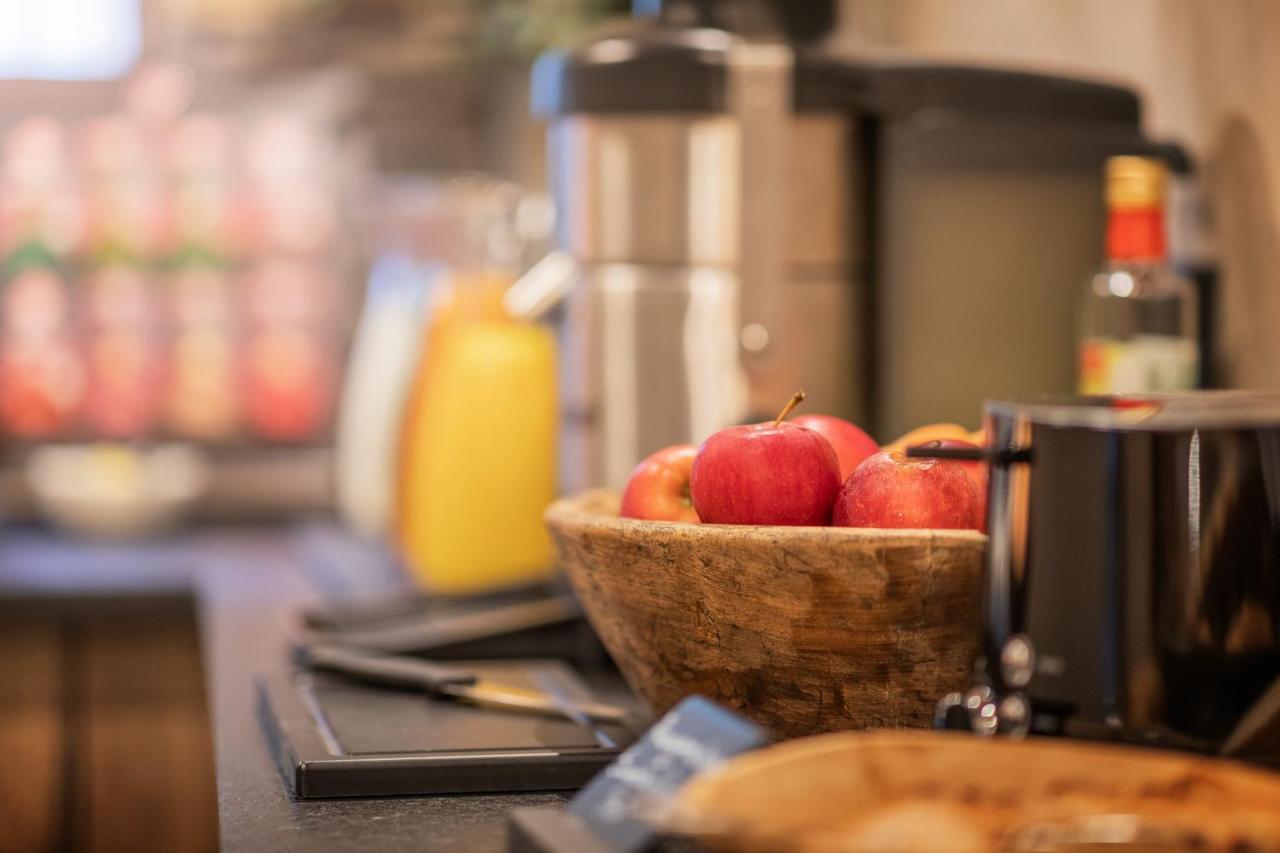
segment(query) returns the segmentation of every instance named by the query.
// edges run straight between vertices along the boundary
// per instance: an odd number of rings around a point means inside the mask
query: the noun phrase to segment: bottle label
[[[1095,395],[1108,393],[1111,382],[1112,364],[1116,359],[1111,350],[1123,345],[1103,339],[1086,339],[1081,344],[1079,354],[1079,378],[1078,389],[1081,394]]]
[[[1164,335],[1139,335],[1126,340],[1091,338],[1082,341],[1079,356],[1079,391],[1083,394],[1121,394],[1186,391],[1196,388],[1199,354],[1196,342],[1186,338]]]

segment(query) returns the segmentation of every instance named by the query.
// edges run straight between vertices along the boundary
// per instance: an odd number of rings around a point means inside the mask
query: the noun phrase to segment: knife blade
[[[582,717],[596,722],[621,723],[626,720],[627,712],[619,707],[597,702],[570,700],[560,701],[544,691],[485,681],[477,681],[470,684],[446,684],[441,687],[442,693],[468,703],[477,705],[519,710],[551,716],[566,717],[580,725]]]
[[[475,705],[521,711],[575,720],[575,714],[597,722],[621,723],[627,719],[627,710],[599,702],[561,701],[544,691],[480,679],[465,669],[414,657],[381,654],[322,644],[296,644],[294,648],[294,659],[298,664],[312,669],[336,674],[366,683],[419,691],[434,697],[444,697]]]

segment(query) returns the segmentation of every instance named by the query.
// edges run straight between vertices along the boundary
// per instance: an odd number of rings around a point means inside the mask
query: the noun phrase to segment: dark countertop
[[[334,591],[356,580],[369,589],[391,584],[385,568],[370,562],[360,565],[360,549],[330,528],[316,527],[284,532],[267,530],[205,532],[143,546],[103,546],[78,544],[40,532],[6,531],[0,550],[0,598],[24,603],[55,597],[61,606],[81,602],[92,608],[107,600],[120,607],[150,599],[194,595],[199,619],[213,733],[221,845],[226,851],[358,851],[440,850],[479,851],[504,849],[506,813],[518,806],[560,804],[568,799],[560,794],[481,795],[301,801],[292,798],[272,760],[254,712],[254,681],[260,675],[284,674],[287,666],[285,634],[289,613],[302,604],[317,600],[321,590]]]

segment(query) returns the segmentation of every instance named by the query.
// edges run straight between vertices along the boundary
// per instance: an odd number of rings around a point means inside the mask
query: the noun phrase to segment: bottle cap
[[[1164,206],[1167,169],[1162,161],[1154,158],[1133,156],[1116,156],[1108,159],[1106,165],[1106,198],[1108,207],[1112,209],[1138,209]]]

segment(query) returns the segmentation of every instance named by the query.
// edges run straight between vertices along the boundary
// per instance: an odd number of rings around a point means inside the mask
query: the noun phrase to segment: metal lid
[[[696,27],[672,27],[655,20],[636,20],[600,31],[588,40],[566,50],[547,52],[536,61],[532,73],[532,111],[543,117],[569,113],[674,112],[721,112],[727,108],[727,57],[736,35],[720,29]]]
[[[1024,419],[1038,425],[1111,431],[1174,431],[1199,429],[1280,428],[1280,395],[1245,391],[1199,391],[1176,394],[1123,395],[1117,396],[1047,396],[1005,401],[987,401],[984,405],[984,413],[1001,418]]]

